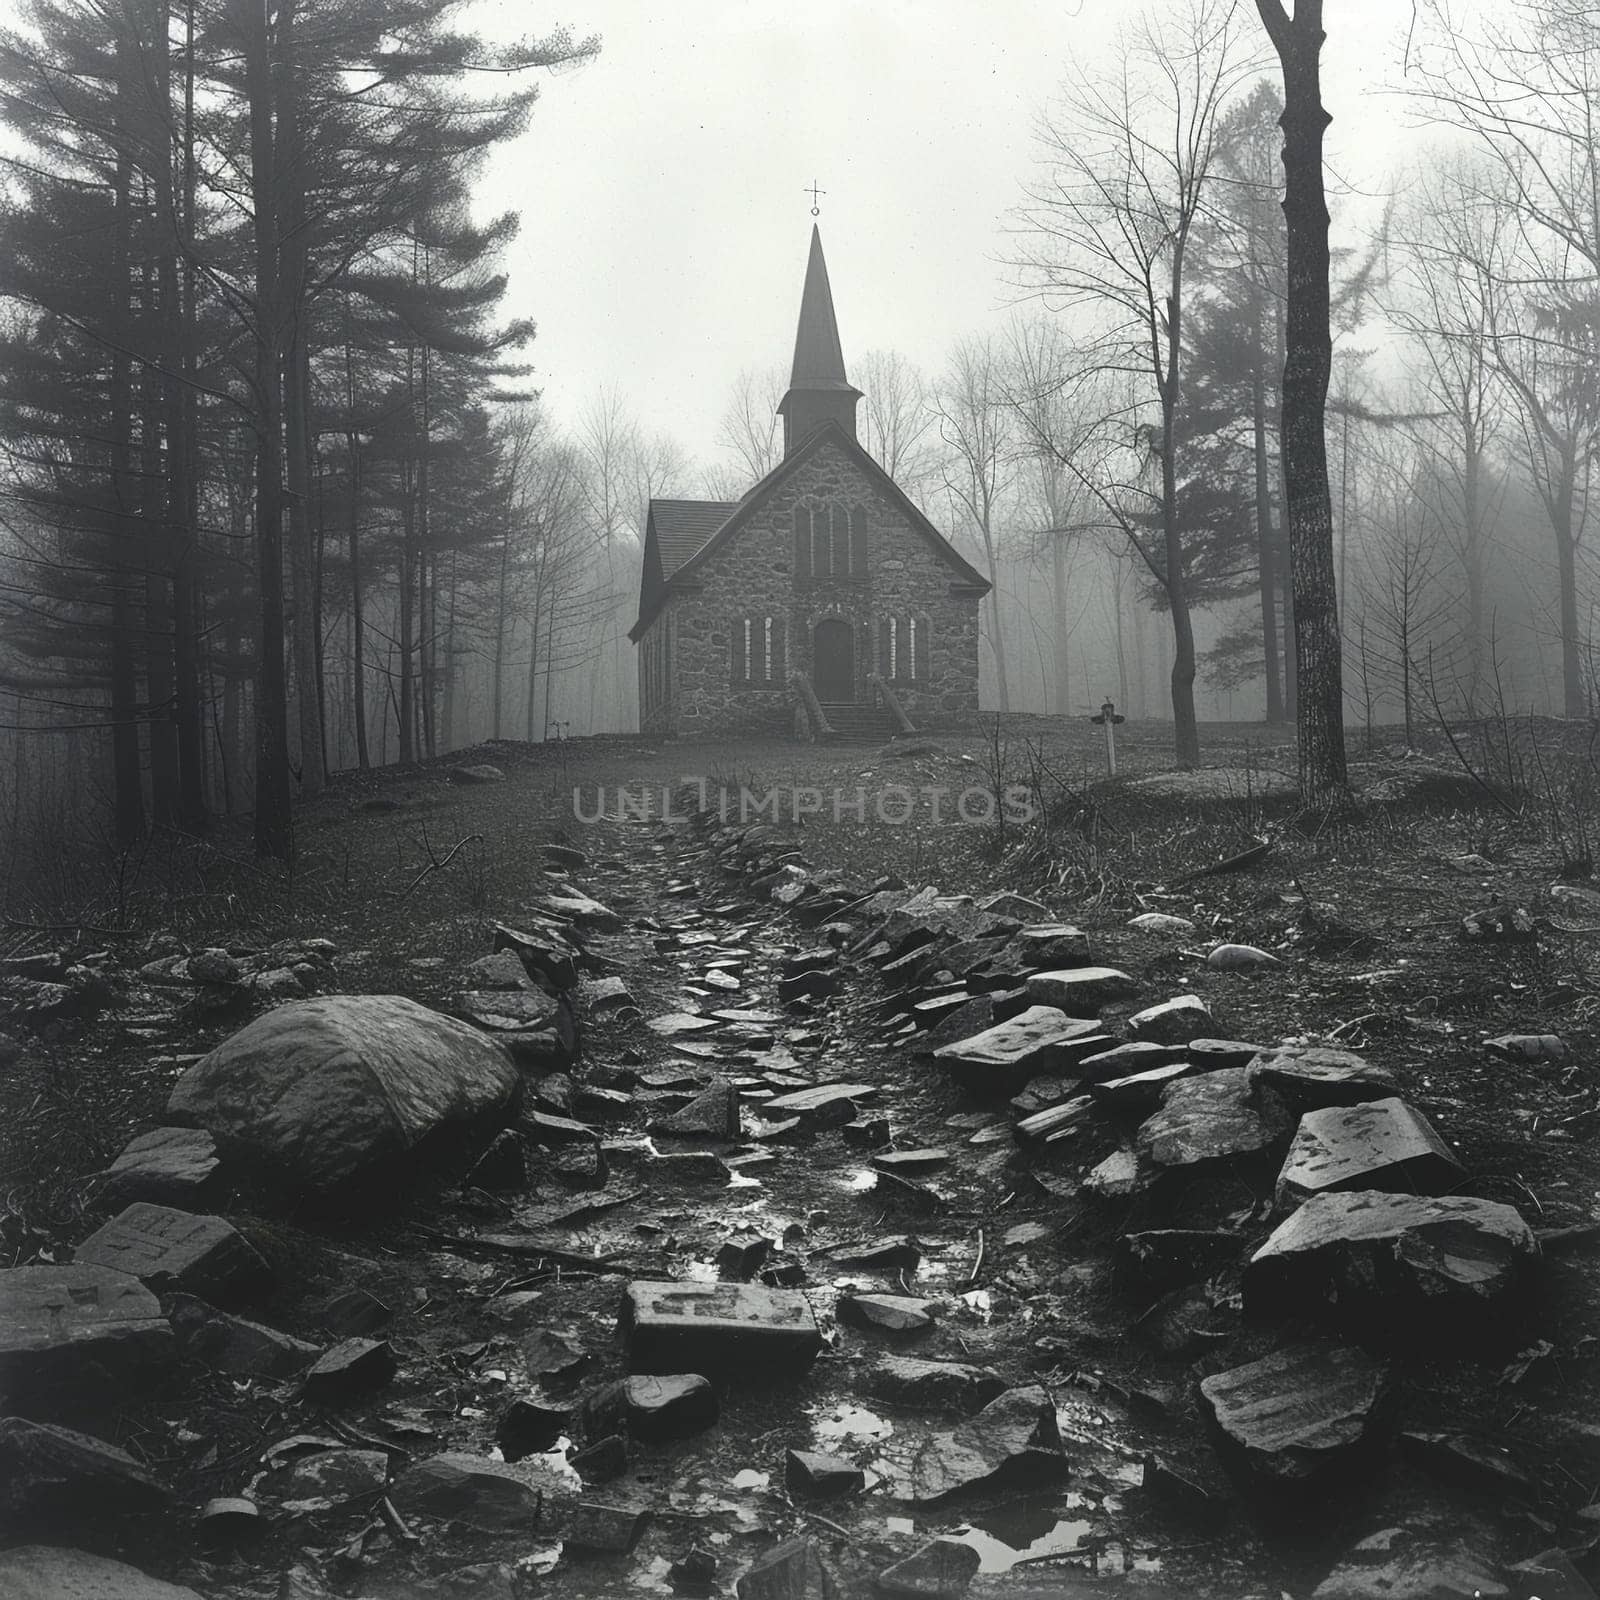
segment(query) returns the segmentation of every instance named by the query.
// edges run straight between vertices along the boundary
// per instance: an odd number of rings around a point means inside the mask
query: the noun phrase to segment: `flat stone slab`
[[[1069,1471],[1058,1426],[1055,1402],[1044,1388],[1034,1385],[1007,1390],[951,1432],[933,1435],[914,1446],[906,1482],[891,1481],[888,1492],[919,1505],[934,1504],[1009,1476],[1033,1489]]]
[[[858,1082],[848,1082],[816,1086],[775,1097],[761,1107],[763,1114],[773,1118],[794,1116],[815,1117],[845,1102],[853,1103],[875,1097],[878,1092],[877,1085]]]
[[[921,1333],[932,1327],[934,1322],[929,1302],[919,1298],[888,1294],[856,1293],[843,1296],[837,1302],[835,1315],[840,1324],[866,1330],[875,1330],[898,1334]]]
[[[1193,1069],[1184,1061],[1151,1068],[1124,1076],[1089,1084],[1089,1096],[1098,1104],[1112,1110],[1147,1110],[1156,1105],[1168,1085],[1188,1076]]]
[[[660,1015],[647,1020],[646,1026],[653,1032],[662,1037],[671,1038],[687,1037],[717,1030],[723,1025],[714,1018],[683,1012],[675,1012]]]
[[[298,1375],[320,1357],[319,1347],[262,1324],[222,1312],[191,1295],[178,1294],[169,1301],[168,1318],[187,1356],[221,1372],[237,1376],[256,1376],[282,1379]]]
[[[1289,1119],[1280,1107],[1256,1098],[1248,1068],[1226,1068],[1177,1081],[1163,1090],[1160,1108],[1140,1126],[1137,1137],[1138,1153],[1147,1161],[1160,1168],[1177,1168],[1256,1155],[1289,1136]]]
[[[0,1408],[32,1416],[69,1402],[80,1406],[104,1401],[109,1393],[123,1394],[170,1364],[176,1352],[172,1331],[154,1294],[130,1274],[82,1263],[69,1266],[30,1266],[0,1271]]]
[[[1399,1091],[1394,1073],[1351,1052],[1321,1047],[1286,1047],[1261,1053],[1250,1062],[1253,1080],[1272,1089],[1283,1101],[1297,1111],[1349,1105],[1390,1097]]]
[[[974,1092],[1003,1096],[1014,1094],[1031,1078],[1053,1070],[1069,1068],[1085,1056],[1099,1053],[1112,1043],[1096,1021],[1072,1017],[1054,1005],[1036,1004],[972,1037],[940,1047],[932,1054],[960,1086]]]
[[[0,1552],[0,1600],[204,1600],[195,1590],[156,1579],[127,1564],[74,1549],[31,1544]]]
[[[1189,1040],[1206,1035],[1208,1030],[1215,1026],[1215,1019],[1204,1001],[1197,995],[1183,994],[1137,1012],[1127,1019],[1128,1032],[1135,1040],[1170,1045],[1186,1044]]]
[[[76,1262],[126,1272],[159,1294],[180,1291],[223,1305],[256,1297],[270,1286],[271,1274],[265,1262],[232,1225],[220,1217],[201,1215],[140,1201],[128,1207],[88,1237],[75,1249]]]
[[[1085,1058],[1074,1066],[1074,1074],[1085,1082],[1101,1082],[1188,1060],[1186,1048],[1183,1044],[1173,1045],[1145,1041],[1118,1045]]]
[[[1493,1343],[1514,1324],[1523,1279],[1540,1252],[1532,1233],[1518,1212],[1508,1205],[1467,1197],[1429,1197],[1368,1191],[1315,1195],[1279,1226],[1249,1261],[1243,1281],[1245,1309],[1251,1315],[1315,1317],[1336,1321],[1362,1336],[1393,1343],[1437,1343],[1446,1348]]]
[[[123,1450],[100,1439],[65,1428],[15,1417],[0,1418],[0,1523],[21,1530],[35,1520],[77,1515],[96,1520],[112,1514],[145,1512],[161,1508],[172,1499],[172,1489]]]
[[[1005,1380],[993,1369],[964,1363],[929,1360],[890,1354],[877,1360],[862,1377],[865,1391],[874,1398],[903,1406],[939,1410],[977,1411],[1006,1390]]]
[[[1025,987],[1028,998],[1038,1004],[1054,1006],[1072,1016],[1095,1012],[1102,1006],[1134,998],[1139,993],[1139,984],[1128,974],[1118,969],[1102,966],[1083,966],[1035,973],[1027,978]]]
[[[582,927],[604,932],[619,931],[626,925],[622,916],[593,898],[578,892],[563,895],[542,897],[536,904],[541,912]]]
[[[1009,946],[1034,964],[1064,966],[1076,960],[1088,960],[1090,943],[1085,932],[1074,925],[1056,922],[1042,922],[1025,926],[1013,936]]]
[[[401,1516],[455,1523],[491,1533],[529,1533],[550,1527],[557,1519],[557,1507],[551,1503],[559,1480],[540,1462],[502,1463],[464,1452],[448,1452],[417,1462],[401,1473],[389,1490],[388,1497]],[[568,1515],[577,1499],[577,1483],[572,1483],[566,1495]]]
[[[111,1202],[124,1204],[139,1200],[180,1204],[197,1201],[216,1187],[220,1166],[214,1139],[206,1130],[195,1128],[161,1127],[136,1136],[105,1172],[103,1196]]]
[[[1199,1388],[1202,1408],[1224,1462],[1253,1479],[1282,1488],[1309,1488],[1363,1471],[1382,1452],[1395,1421],[1395,1398],[1387,1368],[1358,1349],[1325,1341],[1285,1348],[1256,1361],[1204,1379]]]
[[[789,1374],[808,1369],[822,1348],[822,1335],[804,1292],[740,1283],[634,1282],[626,1289],[619,1321],[633,1369],[649,1373],[693,1372],[718,1373],[731,1369]]]
[[[875,1580],[878,1590],[888,1595],[919,1597],[923,1600],[959,1600],[982,1565],[982,1556],[974,1546],[955,1539],[935,1539],[925,1543],[905,1558],[880,1572]]]
[[[1583,1593],[1539,1584],[1515,1591],[1502,1579],[1501,1568],[1481,1529],[1466,1527],[1449,1530],[1428,1523],[1382,1528],[1355,1543],[1311,1595],[1309,1600],[1510,1600],[1514,1593],[1560,1600]]]
[[[1275,1187],[1277,1207],[1287,1210],[1320,1193],[1365,1189],[1434,1195],[1456,1186],[1465,1169],[1421,1113],[1399,1098],[1390,1097],[1352,1106],[1334,1106],[1304,1113]]]

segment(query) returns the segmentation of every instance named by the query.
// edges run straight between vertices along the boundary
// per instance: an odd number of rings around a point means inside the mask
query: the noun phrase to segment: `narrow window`
[[[769,615],[764,621],[763,654],[763,679],[770,684],[773,678],[773,620]]]
[[[809,579],[812,574],[812,513],[810,508],[802,505],[796,507],[794,515],[794,559],[795,577],[800,580]]]
[[[890,617],[888,627],[888,640],[889,665],[888,677],[892,682],[898,675],[898,620]]]
[[[920,675],[917,669],[918,659],[918,623],[916,617],[910,617],[908,621],[908,654],[910,666],[909,676],[915,681]]]
[[[752,621],[746,617],[743,622],[742,656],[745,663],[745,677],[753,676],[753,667],[751,649]]]
[[[774,681],[780,683],[786,681],[786,647],[784,623],[782,617],[773,621],[772,630],[773,641],[772,654],[776,670]]]
[[[931,632],[931,626],[927,618],[923,617],[918,625],[914,624],[912,673],[915,679],[925,684],[930,678],[929,655]]]
[[[867,574],[867,520],[865,507],[852,507],[849,513],[851,532],[851,573],[858,578],[865,578]]]
[[[736,621],[733,628],[731,650],[732,657],[731,676],[735,686],[747,678],[749,657],[748,648],[748,621]]]
[[[820,576],[833,576],[831,537],[831,507],[820,507],[813,510],[813,555],[816,574]]]

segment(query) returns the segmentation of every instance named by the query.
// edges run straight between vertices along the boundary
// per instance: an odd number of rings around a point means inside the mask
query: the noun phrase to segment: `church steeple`
[[[848,382],[819,230],[814,224],[798,324],[790,388],[777,408],[785,423],[785,455],[791,453],[816,427],[829,420],[837,423],[855,438],[855,408],[862,394]]]

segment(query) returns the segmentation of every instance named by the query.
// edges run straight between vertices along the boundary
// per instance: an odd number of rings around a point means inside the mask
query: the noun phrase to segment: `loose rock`
[[[1347,1107],[1336,1106],[1307,1112],[1301,1119],[1276,1185],[1275,1198],[1279,1209],[1289,1209],[1316,1194],[1363,1189],[1434,1195],[1456,1186],[1465,1169],[1422,1115],[1399,1098],[1387,1098]]]
[[[389,1490],[389,1499],[402,1516],[462,1524],[489,1533],[531,1533],[541,1526],[546,1491],[550,1485],[550,1475],[524,1463],[504,1464],[461,1452],[446,1452],[416,1463],[401,1473]]]
[[[1207,1029],[1215,1026],[1215,1020],[1203,1000],[1192,993],[1178,996],[1134,1014],[1127,1021],[1128,1030],[1135,1040],[1171,1045],[1182,1045],[1194,1038],[1204,1036]]]
[[[71,1266],[30,1266],[0,1271],[0,1407],[32,1416],[52,1414],[56,1409],[81,1408],[133,1392],[171,1364],[175,1350],[172,1331],[155,1296],[130,1274],[78,1263]]]
[[[1158,1168],[1188,1167],[1260,1153],[1288,1137],[1290,1119],[1271,1098],[1254,1095],[1248,1069],[1226,1068],[1175,1082],[1163,1091],[1160,1109],[1141,1126],[1136,1139],[1140,1156]]]
[[[931,1600],[956,1600],[965,1593],[981,1564],[981,1555],[972,1545],[948,1539],[938,1539],[927,1542],[909,1556],[879,1573],[876,1581],[879,1589],[888,1594],[927,1597]]]
[[[863,1390],[874,1398],[903,1406],[936,1410],[976,1412],[1006,1389],[1005,1381],[994,1369],[963,1363],[930,1360],[894,1355],[881,1358],[863,1374]]]
[[[1251,1315],[1324,1317],[1374,1339],[1437,1344],[1445,1349],[1494,1341],[1514,1324],[1521,1283],[1539,1251],[1530,1229],[1512,1206],[1466,1197],[1433,1198],[1367,1191],[1315,1195],[1282,1224],[1252,1257],[1244,1276],[1245,1308]]]
[[[348,1338],[328,1350],[306,1374],[304,1388],[306,1398],[316,1404],[333,1406],[347,1403],[385,1386],[394,1378],[398,1361],[389,1342],[362,1338]]]
[[[270,1286],[271,1272],[260,1256],[229,1223],[220,1217],[199,1215],[147,1202],[133,1203],[82,1242],[75,1251],[76,1262],[123,1272],[137,1278],[158,1294],[183,1291],[225,1306],[257,1298]]]
[[[668,1440],[683,1437],[714,1425],[720,1412],[717,1397],[708,1380],[697,1374],[636,1375],[605,1386],[586,1399],[582,1412],[586,1430],[592,1438],[623,1431],[643,1440]]]
[[[1385,1528],[1359,1541],[1312,1593],[1311,1600],[1509,1600],[1512,1592],[1499,1575],[1498,1564],[1474,1537],[1432,1525]]]
[[[1071,1068],[1077,1061],[1108,1048],[1112,1043],[1097,1022],[1071,1017],[1053,1005],[1032,1005],[1015,1016],[978,1034],[934,1050],[934,1059],[947,1069],[958,1086],[975,1093],[1003,1097],[1016,1093],[1028,1080],[1043,1073]]]
[[[818,1546],[808,1538],[802,1536],[785,1540],[756,1559],[736,1583],[736,1593],[740,1600],[841,1600],[844,1592],[831,1567]]]
[[[161,1127],[135,1137],[104,1175],[103,1199],[122,1206],[137,1200],[191,1207],[210,1199],[219,1186],[220,1165],[214,1139],[204,1129]]]
[[[619,1324],[627,1346],[631,1366],[642,1372],[758,1370],[774,1374],[806,1371],[822,1348],[822,1336],[807,1298],[802,1292],[741,1283],[668,1282],[633,1282],[626,1290]]]
[[[860,1492],[865,1486],[865,1473],[849,1461],[839,1457],[790,1449],[785,1455],[785,1484],[791,1493],[809,1499],[834,1498]]]
[[[1201,1402],[1225,1462],[1261,1483],[1287,1489],[1308,1489],[1365,1472],[1386,1445],[1394,1418],[1394,1400],[1387,1369],[1357,1349],[1325,1342],[1292,1347],[1201,1381]]]
[[[222,1312],[191,1295],[175,1295],[168,1303],[168,1318],[186,1355],[228,1375],[288,1378],[300,1373],[319,1357],[319,1347],[267,1326]]]
[[[158,1510],[173,1498],[170,1487],[123,1450],[97,1438],[54,1425],[7,1417],[0,1419],[0,1525],[36,1531],[39,1523],[77,1516],[94,1523],[103,1517]]]
[[[1281,964],[1278,958],[1254,946],[1240,944],[1224,943],[1213,948],[1206,958],[1208,966],[1218,971],[1241,971],[1258,970]]]
[[[1068,1015],[1079,1016],[1093,1013],[1103,1006],[1134,998],[1139,993],[1139,984],[1125,972],[1111,967],[1086,966],[1035,973],[1026,980],[1025,988],[1029,999],[1037,1004],[1057,1007]]]
[[[924,1300],[903,1296],[872,1294],[850,1294],[839,1297],[836,1307],[836,1318],[841,1325],[864,1329],[903,1334],[922,1332],[933,1326],[930,1304]]]
[[[1390,1097],[1398,1091],[1394,1073],[1351,1052],[1330,1048],[1294,1046],[1259,1053],[1250,1063],[1252,1080],[1269,1088],[1296,1111],[1351,1105]]]

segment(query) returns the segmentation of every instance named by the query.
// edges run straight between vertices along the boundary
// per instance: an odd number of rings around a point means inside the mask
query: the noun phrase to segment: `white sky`
[[[713,458],[718,421],[740,368],[789,363],[811,222],[806,186],[821,183],[822,230],[847,363],[872,348],[895,348],[932,372],[956,338],[999,323],[1007,308],[1004,226],[1034,160],[1032,129],[1074,59],[1089,67],[1112,51],[1119,24],[1138,16],[1143,0],[835,0],[570,0],[567,13],[510,0],[481,0],[473,20],[498,37],[568,24],[576,35],[602,34],[603,52],[591,65],[545,78],[529,133],[494,159],[481,192],[486,210],[520,209],[523,231],[509,253],[510,311],[537,319],[536,375],[555,414],[571,419],[602,387],[614,389],[647,430],[672,434],[694,458]],[[1368,191],[1383,188],[1411,140],[1394,99],[1375,93],[1393,74],[1411,8],[1406,0],[1326,0],[1323,97],[1334,117],[1327,145],[1335,172]],[[1259,29],[1250,0],[1241,0],[1246,27]]]

